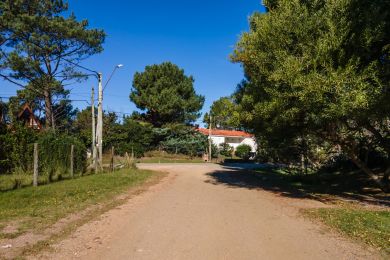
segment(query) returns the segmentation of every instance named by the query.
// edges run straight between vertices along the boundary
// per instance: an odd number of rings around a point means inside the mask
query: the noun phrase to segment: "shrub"
[[[33,144],[37,138],[37,133],[31,129],[22,126],[16,125],[11,129],[1,129],[0,136],[0,174],[11,173],[14,169],[18,168],[24,171],[28,171],[32,169],[33,151]]]
[[[235,153],[236,156],[242,159],[247,160],[250,158],[251,150],[251,146],[244,144],[237,146]]]
[[[86,168],[86,147],[81,141],[74,137],[61,134],[57,134],[53,132],[48,132],[39,136],[38,140],[39,150],[39,164],[41,171],[47,174],[51,182],[56,174],[58,178],[61,178],[61,175],[68,173],[70,164],[70,157],[71,145],[74,144],[74,173],[83,173]]]
[[[233,153],[234,150],[232,146],[231,146],[227,143],[222,143],[224,144],[220,144],[220,148],[219,153],[224,156],[228,157],[232,157]]]
[[[136,157],[142,157],[144,153],[150,149],[154,134],[151,126],[147,124],[143,124],[135,121],[129,118],[125,118],[123,124],[115,124],[107,131],[105,140],[104,145],[104,149],[108,151],[114,145],[116,154],[123,155],[127,152],[129,155],[133,151]]]
[[[182,129],[176,130],[169,129],[170,135],[166,139],[160,143],[160,146],[166,151],[170,153],[175,153],[175,154],[179,153],[191,156],[195,156],[200,155],[204,153],[207,147],[207,137],[200,133],[192,129],[187,127],[183,127]]]
[[[138,158],[142,157],[144,154],[146,150],[144,146],[142,144],[138,143],[133,143],[119,142],[117,143],[113,143],[113,145],[115,148],[115,154],[123,156],[124,156],[127,152],[130,157],[131,155],[132,151],[133,152],[135,157]]]

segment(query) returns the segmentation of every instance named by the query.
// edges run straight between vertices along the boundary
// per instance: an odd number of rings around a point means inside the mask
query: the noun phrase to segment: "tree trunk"
[[[379,176],[374,173],[364,162],[360,160],[356,154],[352,152],[349,152],[349,155],[353,163],[365,173],[370,177],[370,179],[374,181],[383,191],[387,192],[388,190],[388,185],[386,185],[380,180]]]
[[[360,160],[356,152],[356,144],[353,140],[348,142],[337,136],[335,131],[331,133],[330,140],[341,147],[341,150],[346,152],[353,163],[360,169],[369,176],[371,180],[373,180],[382,191],[389,192],[389,185],[381,181],[378,175],[373,172],[367,165],[366,163]],[[371,129],[365,128],[369,131],[374,134],[380,140],[382,136],[380,134],[376,129],[372,127]],[[389,147],[386,147],[386,142],[382,142],[385,140],[381,140],[385,150],[387,153]],[[390,176],[390,169],[387,169],[384,175],[389,174]],[[368,160],[368,157],[364,159]]]
[[[51,129],[55,129],[55,122],[52,105],[52,99],[50,90],[46,90],[48,89],[44,90],[45,109],[46,127],[48,129],[53,128]]]
[[[382,136],[382,134],[374,127],[370,125],[369,124],[366,128],[365,126],[366,130],[367,130],[373,134],[376,139],[379,143],[381,147],[385,150],[388,155],[390,155],[390,142],[386,137]]]
[[[305,157],[303,153],[301,153],[301,174],[303,175],[305,172]]]

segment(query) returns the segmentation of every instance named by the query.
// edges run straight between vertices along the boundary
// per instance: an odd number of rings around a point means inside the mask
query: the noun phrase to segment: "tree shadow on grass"
[[[218,170],[208,174],[210,179],[205,182],[216,185],[224,185],[231,188],[260,189],[272,192],[279,195],[294,198],[305,198],[318,200],[322,202],[334,202],[341,199],[343,200],[359,202],[367,204],[386,206],[390,207],[390,194],[383,193],[372,184],[364,175],[359,172],[317,174],[305,175],[307,176],[288,175],[276,169],[269,168],[265,165],[260,165],[256,171],[252,166],[249,170],[246,165],[234,165],[230,164],[223,166],[223,170]]]

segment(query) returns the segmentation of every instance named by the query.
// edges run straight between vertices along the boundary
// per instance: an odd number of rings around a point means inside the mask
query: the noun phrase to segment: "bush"
[[[240,158],[244,160],[248,160],[250,158],[251,152],[251,146],[245,144],[241,144],[243,145],[240,145],[236,148],[235,155]]]
[[[63,175],[68,174],[70,169],[70,157],[71,145],[74,144],[74,173],[81,173],[85,171],[86,167],[86,149],[83,143],[76,138],[62,134],[58,134],[53,132],[38,132],[28,128],[19,125],[15,125],[11,128],[0,128],[0,190],[8,190],[28,186],[32,184],[33,152],[34,143],[38,142],[39,158],[39,183],[47,183],[54,180],[60,180],[64,177]]]
[[[33,156],[33,144],[37,138],[37,133],[31,129],[21,126],[15,125],[13,129],[9,129],[3,128],[0,131],[0,174],[12,173],[16,168],[21,169],[24,171],[28,171],[32,170]]]
[[[219,153],[224,156],[228,157],[232,157],[233,153],[234,150],[232,146],[231,146],[227,143],[222,143],[224,144],[220,144],[220,148]]]
[[[170,135],[163,141],[159,144],[166,152],[178,154],[177,153],[188,155],[192,157],[200,155],[204,153],[206,149],[208,141],[206,136],[188,127],[183,127],[180,129],[168,129]]]
[[[144,154],[146,150],[144,146],[142,144],[138,143],[133,143],[119,142],[113,144],[115,148],[115,154],[122,156],[124,156],[127,152],[130,157],[131,155],[132,151],[133,152],[135,157],[137,158],[141,158]]]
[[[104,145],[104,149],[108,151],[114,145],[116,154],[123,156],[126,152],[130,155],[133,150],[135,157],[142,157],[145,152],[151,149],[151,144],[153,140],[154,135],[152,127],[150,125],[137,122],[129,118],[126,118],[123,124],[115,124],[107,131],[105,140]]]
[[[38,140],[39,152],[39,162],[40,170],[48,175],[50,182],[56,174],[58,178],[61,178],[62,174],[68,174],[70,167],[70,157],[71,145],[74,144],[74,160],[73,164],[75,173],[83,173],[86,168],[86,147],[81,141],[74,137],[61,134],[57,134],[53,132],[48,132],[50,133],[45,133],[39,136]]]

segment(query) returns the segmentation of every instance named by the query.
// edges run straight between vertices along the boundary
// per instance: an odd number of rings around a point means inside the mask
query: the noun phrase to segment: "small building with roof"
[[[31,108],[28,104],[25,104],[22,108],[22,109],[17,116],[17,120],[23,123],[24,126],[37,130],[41,130],[42,128],[41,122],[39,120],[34,114]]]
[[[219,147],[223,144],[226,143],[233,147],[235,149],[234,150],[240,145],[244,144],[248,145],[252,148],[252,152],[255,153],[257,150],[257,143],[255,138],[253,134],[248,133],[244,131],[230,130],[212,129],[211,132],[211,139],[213,143]],[[209,129],[203,128],[199,128],[198,131],[203,134],[209,136],[210,132]]]

